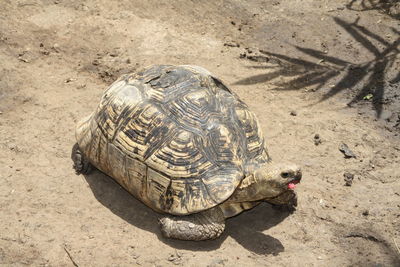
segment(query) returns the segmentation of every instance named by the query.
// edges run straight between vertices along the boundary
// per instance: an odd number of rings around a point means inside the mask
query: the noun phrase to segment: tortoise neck
[[[256,176],[252,173],[246,176],[241,182],[230,198],[226,201],[233,202],[239,202],[256,201],[265,198],[262,193],[263,193],[260,186],[260,181],[257,180]]]
[[[254,201],[266,200],[267,199],[272,198],[280,194],[282,190],[279,185],[276,179],[272,179],[276,176],[277,168],[272,164],[266,163],[253,170],[247,174],[241,182],[235,191],[229,199],[229,201],[235,202]]]

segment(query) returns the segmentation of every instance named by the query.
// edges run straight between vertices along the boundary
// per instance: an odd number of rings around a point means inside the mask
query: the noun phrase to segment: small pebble
[[[297,116],[297,112],[296,111],[292,111],[291,110],[290,115],[295,116]]]
[[[343,174],[345,182],[345,186],[351,186],[354,178],[354,174],[347,172],[346,172]]]
[[[74,81],[77,79],[72,78],[68,78],[63,82],[65,83],[69,83]]]
[[[17,58],[19,59],[19,60],[23,62],[28,63],[30,62],[28,59],[24,58],[21,56]]]
[[[224,43],[224,46],[231,47],[240,47],[240,46],[237,42],[233,41],[228,41]]]
[[[52,49],[56,52],[60,52],[60,48],[59,44],[55,43],[52,47]]]
[[[253,50],[250,48],[246,47],[245,49],[249,54],[253,53]]]
[[[315,134],[314,137],[314,144],[317,145],[318,145],[322,143],[322,141],[319,134]]]
[[[350,149],[347,144],[343,143],[339,146],[339,150],[344,154],[345,158],[356,158],[356,156]]]

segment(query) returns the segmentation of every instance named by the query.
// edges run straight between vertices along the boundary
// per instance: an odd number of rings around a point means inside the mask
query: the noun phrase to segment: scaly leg
[[[220,236],[224,230],[225,226],[225,219],[223,213],[219,207],[214,208],[198,213],[185,216],[171,216],[165,217],[160,220],[160,225],[162,234],[166,237],[176,239],[197,241],[202,240],[214,239]]]
[[[93,165],[88,161],[79,148],[78,144],[76,143],[73,147],[72,149],[71,158],[73,161],[73,167],[75,170],[77,175],[82,174],[88,174],[92,171],[93,167]]]
[[[297,204],[297,193],[291,190],[289,190],[284,193],[272,199],[266,199],[265,201],[269,203],[274,205],[277,208],[284,211],[288,211],[292,212],[296,210]]]

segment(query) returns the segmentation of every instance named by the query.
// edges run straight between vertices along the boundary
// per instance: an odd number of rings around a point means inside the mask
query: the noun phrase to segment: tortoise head
[[[255,184],[257,185],[258,189],[256,198],[267,200],[276,197],[289,190],[293,190],[300,181],[302,177],[302,173],[300,168],[297,165],[289,163],[268,163],[263,165],[258,169],[254,173]]]

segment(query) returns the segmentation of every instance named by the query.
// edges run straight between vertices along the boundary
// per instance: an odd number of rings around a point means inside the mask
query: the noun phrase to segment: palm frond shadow
[[[334,16],[334,22],[348,33],[366,50],[373,55],[373,59],[366,62],[357,63],[336,57],[330,56],[323,52],[310,48],[294,46],[300,53],[314,59],[308,60],[292,57],[286,55],[260,50],[260,53],[264,55],[267,63],[264,69],[273,70],[266,73],[253,76],[237,81],[235,84],[242,85],[249,85],[271,81],[277,90],[296,90],[311,87],[312,92],[327,87],[330,88],[319,101],[323,101],[347,89],[350,89],[356,92],[349,104],[350,105],[360,101],[360,100],[372,98],[372,104],[377,113],[378,117],[381,115],[384,98],[385,82],[395,83],[400,81],[400,72],[393,78],[387,76],[388,70],[395,67],[394,64],[399,52],[400,37],[398,31],[392,28],[392,33],[399,37],[393,42],[389,42],[377,34],[358,24],[358,18],[352,24]],[[280,80],[283,76],[283,81],[275,81],[279,76]],[[254,68],[260,69],[264,66],[254,66]],[[271,69],[271,62],[275,66]]]
[[[400,8],[400,4],[398,0],[351,0],[346,6],[347,9],[355,11],[360,11],[377,10],[382,12],[396,19],[400,19],[400,14],[399,10]]]

